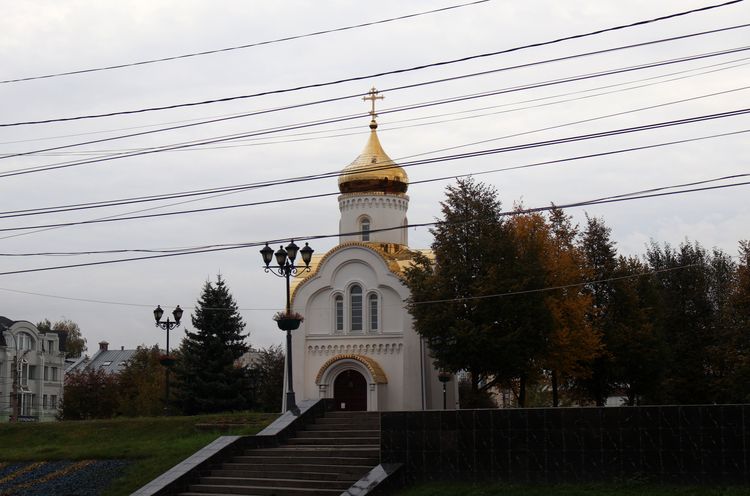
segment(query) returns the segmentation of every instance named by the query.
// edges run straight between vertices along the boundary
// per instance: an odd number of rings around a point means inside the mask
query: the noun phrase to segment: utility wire
[[[419,12],[375,21],[318,31],[300,35],[289,36],[276,39],[211,50],[196,52],[180,55],[147,60],[136,62],[85,69],[5,80],[0,80],[0,84],[4,84],[66,76],[111,70],[157,63],[214,54],[250,48],[328,34],[345,31],[417,17],[437,13],[488,2],[490,0],[479,0],[421,12]]]
[[[554,286],[486,295],[461,297],[437,300],[410,301],[406,300],[401,301],[410,304],[417,305],[443,303],[458,301],[466,301],[480,299],[494,298],[558,290],[584,286],[600,284],[636,278],[684,269],[699,267],[701,264],[687,264],[679,266],[646,271],[614,277],[583,281],[566,285]],[[4,288],[0,288],[0,291],[4,291],[19,294],[90,303],[135,307],[152,308],[153,304],[143,304],[63,296]],[[273,311],[277,308],[238,308],[242,311]],[[182,306],[186,310],[192,310],[197,307]],[[403,308],[402,304],[397,306]]]
[[[44,171],[61,169],[126,158],[182,149],[286,131],[358,119],[366,114],[350,115],[267,129],[245,133],[238,133],[230,135],[170,145],[163,145],[132,153],[126,152],[91,159],[61,162],[39,166],[16,169],[0,173],[0,178]],[[543,87],[596,78],[610,75],[696,60],[750,50],[749,46],[714,52],[709,52],[691,56],[616,69],[523,85],[476,94],[405,106],[379,111],[379,115],[382,115],[450,103]],[[107,138],[92,141],[3,156],[0,159],[40,152],[54,150],[120,138]],[[289,108],[321,103],[350,97],[340,97],[285,107]],[[154,132],[154,130],[125,136],[130,137]],[[388,89],[383,91],[394,91],[406,87],[402,86]],[[415,85],[432,84],[443,80],[438,80]],[[188,127],[191,124],[175,127]]]
[[[476,119],[594,98],[601,96],[644,88],[745,66],[750,64],[748,56],[730,61],[707,65],[700,68],[685,70],[592,88],[514,102],[410,118],[390,120],[385,127],[379,127],[379,133],[390,132],[397,130],[427,126],[463,120]],[[283,134],[279,137],[252,137],[233,140],[234,144],[211,146],[198,145],[194,148],[173,150],[179,152],[221,149],[293,143],[368,134],[359,125],[326,130],[308,131]],[[85,150],[74,152],[47,153],[43,152],[32,154],[36,156],[95,156],[104,153],[123,153],[143,151],[149,148],[141,148]],[[396,158],[397,160],[434,153],[439,150]],[[632,86],[627,86],[646,81],[650,82]],[[530,103],[534,105],[515,106]],[[453,148],[469,146],[464,144]],[[611,90],[592,93],[604,89]],[[572,97],[555,100],[567,96]],[[479,113],[488,110],[492,112]],[[425,122],[429,119],[439,119]],[[483,97],[484,93],[476,96]]]
[[[718,119],[743,115],[750,113],[750,108],[746,108],[724,112],[636,126],[548,140],[543,141],[483,150],[439,157],[416,160],[401,165],[402,168],[407,167],[469,158],[568,143],[632,133]],[[0,228],[0,232],[22,231],[26,230],[43,229],[129,220],[208,212],[250,206],[246,203],[177,211],[146,214],[91,220],[30,226]],[[337,177],[344,173],[340,171],[281,180],[274,184],[288,184],[306,181]],[[266,204],[279,203],[278,198],[262,202],[255,202],[255,204]],[[381,167],[375,167],[370,170],[391,169],[393,165],[385,165]],[[314,197],[319,195],[308,195]]]
[[[431,63],[405,68],[379,72],[362,76],[356,76],[323,82],[265,91],[250,94],[240,95],[137,109],[85,115],[8,123],[1,123],[0,127],[9,127],[73,121],[142,113],[190,107],[254,98],[276,94],[282,94],[364,80],[369,80],[388,75],[401,74],[436,67],[440,67],[482,58],[486,58],[521,50],[599,34],[606,32],[658,21],[707,9],[703,8],[645,21],[625,25],[533,44]],[[741,24],[722,28],[633,44],[629,45],[550,59],[546,61],[524,64],[518,67],[526,67],[596,55],[632,48],[643,47],[666,42],[674,41],[748,27],[750,24]],[[744,0],[733,0],[719,6],[740,2]],[[362,96],[361,93],[353,96]]]
[[[160,259],[179,256],[257,247],[263,246],[267,242],[256,242],[252,243],[244,243],[234,246],[204,249],[175,253],[150,255],[120,259],[116,259],[63,265],[42,267],[0,272],[0,276],[56,270],[104,265],[145,260]],[[678,191],[648,194],[633,196],[629,194],[620,195],[616,198],[589,200],[571,203],[504,212],[500,214],[505,217],[547,211],[554,209],[562,209],[596,205],[672,195],[750,185],[750,181],[714,186],[707,186]],[[302,240],[314,240],[361,234],[357,231],[349,233],[341,233],[283,238],[267,241],[268,244],[285,243],[291,239]],[[396,226],[390,228],[372,229],[371,233],[413,228],[420,228],[434,226],[445,222],[436,221]],[[465,222],[477,222],[473,220]]]
[[[244,191],[261,186],[274,185],[266,182],[252,184],[238,185],[185,192],[164,194],[137,198],[78,204],[56,207],[46,207],[0,212],[0,219],[31,216],[108,207],[145,202],[161,201],[171,199]],[[623,115],[701,99],[748,89],[750,86],[746,86],[723,91],[710,93],[668,102],[628,110],[565,123],[484,140],[440,149],[413,155],[411,157],[427,155],[438,152],[482,144],[489,142],[536,133]],[[163,205],[157,208],[163,208],[173,205]]]
[[[484,175],[512,170],[527,168],[605,156],[634,151],[695,141],[724,136],[750,132],[750,128],[742,131],[721,134],[631,148],[615,150],[593,154],[507,167],[491,170],[439,177],[411,182],[409,186]],[[127,249],[91,250],[72,252],[43,252],[21,253],[0,253],[0,257],[68,256],[92,255],[134,253],[174,253],[209,248],[235,246],[239,243],[224,243],[208,245],[157,249]],[[744,173],[718,177],[697,181],[638,191],[626,194],[630,196],[656,192],[668,189],[681,188],[746,177],[750,177],[750,173]],[[327,193],[300,197],[277,199],[278,203],[313,198],[328,197],[341,194],[338,192]],[[621,198],[623,194],[600,198],[594,201],[600,201],[612,198]]]
[[[634,87],[636,88],[694,77],[701,75],[743,66],[744,64],[728,67],[720,67],[747,60],[747,57],[734,60],[653,76],[633,80],[626,82],[612,84],[589,89],[542,97],[506,104],[467,110],[463,112],[469,112],[519,104],[546,100],[604,89],[620,87],[635,83],[660,79],[678,75],[683,76]],[[236,112],[229,114],[223,114],[207,117],[187,119],[121,128],[115,128],[93,131],[7,141],[0,141],[0,145],[4,145],[42,141],[46,141],[83,136],[111,133],[139,129],[201,121],[197,125],[212,122],[206,119],[245,117],[246,112]],[[298,133],[284,136],[299,136],[327,132],[329,131],[316,131],[305,133]],[[422,116],[421,118],[407,119],[392,121],[388,124],[413,121],[427,118]],[[25,152],[25,154],[41,155],[45,150]],[[357,126],[352,126],[345,128],[339,128],[339,130],[347,130],[360,128]],[[114,140],[123,138],[118,135],[109,139]],[[696,72],[715,67],[716,69],[703,72]],[[442,115],[454,115],[462,112],[454,112]],[[78,146],[82,144],[72,144],[65,147]],[[626,91],[632,88],[625,88],[618,91]],[[387,130],[391,131],[394,127],[389,126]],[[161,128],[152,132],[162,132]],[[9,154],[0,154],[0,158],[4,156]]]

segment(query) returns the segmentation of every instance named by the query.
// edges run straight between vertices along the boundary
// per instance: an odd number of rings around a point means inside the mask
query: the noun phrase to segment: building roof
[[[99,349],[90,359],[84,358],[78,361],[66,369],[66,373],[77,371],[90,370],[102,370],[108,373],[118,373],[123,370],[127,361],[135,354],[137,350],[103,350]]]

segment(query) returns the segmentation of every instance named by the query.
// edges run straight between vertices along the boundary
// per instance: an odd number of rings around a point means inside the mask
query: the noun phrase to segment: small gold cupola
[[[373,87],[363,100],[372,102],[370,114],[372,118],[369,126],[371,130],[369,138],[363,150],[353,162],[343,169],[338,181],[340,193],[370,193],[403,194],[408,190],[408,177],[405,171],[394,162],[384,151],[379,141],[376,130],[377,126],[375,108],[375,100],[385,98]]]

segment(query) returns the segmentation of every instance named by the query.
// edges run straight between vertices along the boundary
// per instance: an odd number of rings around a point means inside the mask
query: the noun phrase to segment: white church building
[[[377,93],[374,88],[365,99],[372,101],[369,139],[358,157],[344,169],[339,177],[339,244],[325,254],[313,256],[312,271],[298,274],[294,282],[292,297],[292,310],[304,315],[304,322],[292,336],[293,385],[297,400],[333,398],[338,409],[381,411],[443,409],[443,388],[426,344],[413,328],[412,318],[404,304],[410,293],[402,278],[402,271],[410,265],[414,252],[408,246],[407,214],[409,202],[407,192],[409,184],[406,172],[389,158],[379,142],[374,105]],[[447,383],[446,405],[450,410],[457,407],[457,387],[455,378]]]

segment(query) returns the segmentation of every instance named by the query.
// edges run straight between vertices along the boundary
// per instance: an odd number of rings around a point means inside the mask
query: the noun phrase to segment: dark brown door
[[[367,382],[361,373],[353,370],[346,370],[338,375],[334,382],[334,397],[337,410],[356,411],[363,411],[367,410]]]

